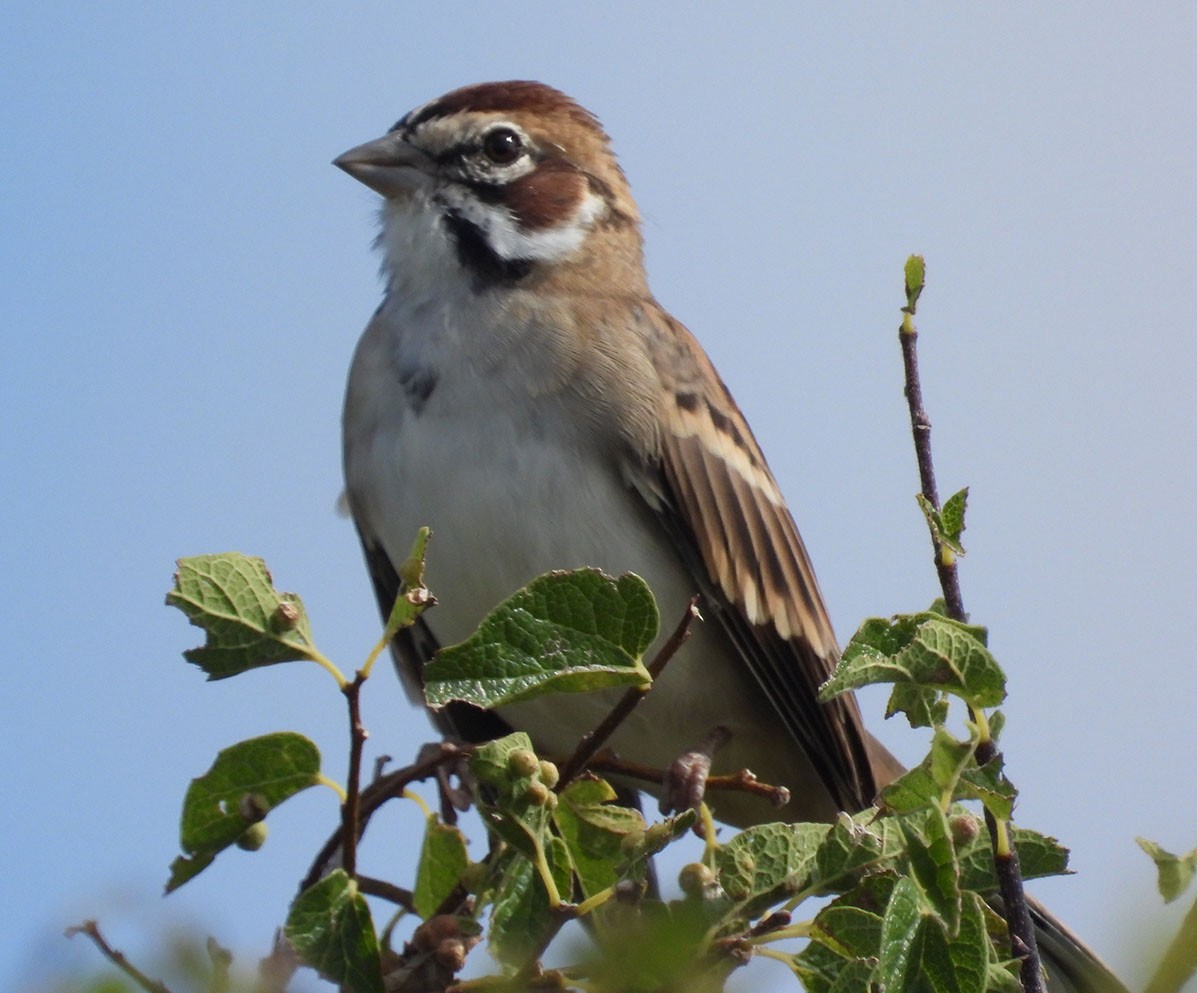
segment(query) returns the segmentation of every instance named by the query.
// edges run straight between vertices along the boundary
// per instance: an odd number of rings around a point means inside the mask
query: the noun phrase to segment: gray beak
[[[408,194],[429,182],[434,166],[432,159],[408,143],[399,133],[395,132],[370,142],[352,148],[335,159],[333,164],[388,199]]]

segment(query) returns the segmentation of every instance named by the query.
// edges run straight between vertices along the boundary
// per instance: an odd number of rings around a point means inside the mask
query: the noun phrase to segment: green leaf
[[[942,793],[952,796],[963,773],[972,764],[975,751],[975,743],[959,741],[941,726],[934,733],[929,757],[928,770]]]
[[[882,789],[878,797],[880,805],[887,812],[897,814],[906,814],[938,804],[941,794],[940,788],[929,771],[929,757],[920,765],[910,770]]]
[[[830,947],[844,958],[865,958],[877,954],[882,926],[882,916],[855,906],[834,904],[826,907],[817,915],[812,927],[812,940],[817,940]]]
[[[1000,753],[983,766],[973,766],[963,771],[955,792],[955,799],[964,800],[973,799],[980,800],[999,820],[1009,820],[1013,813],[1014,804],[1017,797],[1017,789],[1003,776],[1003,765]]]
[[[715,867],[720,885],[731,900],[740,905],[738,913],[750,918],[782,899],[789,897],[812,877],[815,858],[828,834],[827,825],[800,823],[792,824],[770,823],[749,828],[734,836],[716,852]]]
[[[876,977],[884,988],[912,993],[983,993],[988,961],[988,938],[981,933],[987,944],[978,944],[971,916],[969,929],[963,939],[951,940],[943,922],[923,905],[911,879],[900,879],[896,886],[883,922],[881,948]]]
[[[1068,873],[1068,851],[1054,839],[1029,829],[1012,827],[1010,832],[1012,841],[1019,858],[1021,873],[1024,880]],[[957,844],[957,852],[960,865],[960,888],[984,894],[995,893],[998,887],[993,865],[992,851],[988,832],[982,828],[970,844]],[[967,811],[961,806],[958,811]]]
[[[494,892],[489,934],[489,952],[507,967],[520,968],[539,949],[542,938],[551,922],[552,914],[546,890],[536,869],[526,857],[514,852],[509,857]],[[545,854],[559,893],[570,893],[570,874],[567,854],[559,839],[553,838],[546,847]]]
[[[870,809],[851,817],[841,813],[824,838],[815,856],[813,876],[803,884],[803,890],[814,884],[824,890],[842,890],[853,884],[863,870],[873,868],[898,857],[904,847],[900,826],[891,819],[875,820],[876,809]]]
[[[422,918],[427,919],[437,912],[443,903],[458,885],[463,875],[470,865],[465,837],[457,827],[443,823],[434,815],[427,822],[413,896],[416,911]]]
[[[546,796],[552,793],[539,779],[539,768],[528,735],[518,732],[478,746],[470,760],[470,769],[481,783],[493,787],[491,791],[480,790],[476,798],[480,812],[492,829],[526,856],[532,857],[548,842],[551,811]],[[531,770],[531,774],[523,771],[525,767]]]
[[[875,683],[912,683],[927,689],[950,693],[962,698],[972,706],[982,708],[997,706],[1005,697],[1005,676],[985,645],[986,635],[983,628],[957,622],[926,611],[922,614],[898,616],[890,620],[875,618],[866,621],[849,642],[836,669],[820,691],[820,698],[826,700],[844,692]]]
[[[424,572],[427,546],[431,533],[430,528],[422,527],[418,531],[409,556],[400,566],[397,571],[402,581],[402,587],[391,609],[384,632],[384,640],[389,642],[397,632],[412,625],[433,601],[424,584]]]
[[[968,493],[968,486],[949,497],[943,505],[941,512],[942,539],[950,544],[958,554],[964,554],[964,550],[960,542],[960,538],[965,528],[965,515]]]
[[[960,993],[985,993],[988,983],[990,961],[992,956],[992,945],[985,923],[985,905],[975,893],[965,893],[957,932],[951,940],[951,955],[954,989]]]
[[[911,683],[899,682],[894,685],[885,712],[885,718],[888,719],[898,713],[904,713],[911,728],[936,727],[946,722],[949,708],[947,700],[938,690],[930,689]]]
[[[617,794],[608,783],[600,779],[579,779],[570,784],[562,793],[553,816],[581,887],[583,898],[587,898],[615,884],[620,878],[619,868],[623,860],[624,838],[645,830],[645,821],[640,811],[612,804]]]
[[[938,509],[921,493],[916,495],[916,500],[922,512],[934,540],[944,545],[957,555],[965,555],[965,550],[960,540],[960,536],[964,529],[964,515],[968,492],[966,487],[952,496],[942,509]]]
[[[919,255],[910,255],[905,263],[904,272],[905,293],[907,301],[907,309],[910,313],[914,313],[919,297],[925,285],[925,262],[923,257]]]
[[[438,709],[455,699],[490,708],[555,692],[579,692],[618,686],[647,686],[651,680],[641,658],[658,633],[658,609],[646,584],[632,573],[613,579],[592,568],[540,576],[488,614],[476,632],[462,644],[439,651],[425,669],[425,692],[429,705]]]
[[[192,781],[185,796],[181,820],[180,841],[184,855],[175,860],[166,889],[169,893],[202,871],[220,851],[237,842],[248,826],[262,820],[269,811],[288,798],[319,782],[320,754],[314,743],[302,735],[289,732],[280,732],[242,742],[220,752],[208,772]]]
[[[884,989],[917,990],[933,990],[933,986],[919,984],[921,938],[920,933],[925,922],[924,911],[916,885],[908,878],[901,878],[896,884],[883,918],[878,969],[878,977]],[[946,935],[943,944],[946,950]]]
[[[298,595],[276,591],[263,560],[235,552],[178,559],[174,588],[166,595],[166,603],[183,611],[192,624],[207,631],[205,645],[183,652],[186,660],[201,667],[213,681],[274,663],[312,658],[313,642],[308,618]]]
[[[919,887],[924,902],[946,926],[949,933],[954,933],[959,925],[961,910],[961,893],[959,883],[959,868],[950,836],[946,817],[937,806],[926,811],[919,824],[908,818],[901,823],[907,840],[907,853],[911,870],[910,877]]]
[[[379,946],[368,906],[356,883],[340,868],[300,894],[293,903],[284,928],[287,939],[305,964],[313,968],[324,978],[353,993],[384,993]]]
[[[1158,888],[1165,902],[1169,903],[1181,896],[1190,883],[1197,869],[1197,848],[1182,856],[1172,854],[1153,841],[1140,837],[1135,840],[1142,849],[1156,864],[1158,875]]]
[[[869,983],[874,971],[874,965],[862,959],[847,959],[830,946],[819,941],[813,941],[791,960],[791,965],[807,993],[859,993],[870,988]]]
[[[890,901],[897,878],[891,870],[868,874],[857,885],[822,908],[812,923],[810,944],[792,960],[792,966],[808,991],[847,993],[867,989],[880,948],[883,915]]]

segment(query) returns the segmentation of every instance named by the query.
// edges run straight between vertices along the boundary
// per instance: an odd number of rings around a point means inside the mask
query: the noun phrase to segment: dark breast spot
[[[427,367],[418,367],[402,371],[399,375],[399,382],[415,414],[419,415],[436,387],[438,380],[436,371]]]

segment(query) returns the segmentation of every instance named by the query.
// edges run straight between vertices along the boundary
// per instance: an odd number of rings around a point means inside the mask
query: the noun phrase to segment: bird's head
[[[565,94],[538,82],[513,81],[472,85],[451,92],[406,114],[381,138],[353,148],[336,159],[335,164],[385,198],[383,246],[389,268],[401,267],[404,259],[394,257],[388,228],[432,222],[453,246],[456,263],[468,271],[476,287],[517,283],[535,274],[544,277],[561,268],[588,271],[612,269],[608,276],[617,280],[642,268],[638,212],[627,182],[597,119]]]

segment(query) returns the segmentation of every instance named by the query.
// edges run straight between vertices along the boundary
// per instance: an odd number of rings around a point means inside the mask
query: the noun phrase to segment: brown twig
[[[633,687],[627,691],[596,729],[583,737],[572,755],[563,766],[556,789],[561,791],[586,768],[592,759],[650,691],[652,683],[644,687]],[[648,667],[649,674],[655,681],[689,636],[693,621],[700,616],[697,606],[698,600],[697,596],[691,598],[681,619],[671,635],[658,652]]]
[[[1035,932],[1025,895],[1017,852],[1012,844],[1007,852],[1000,852],[998,822],[986,806],[985,818],[994,854],[994,864],[1012,946],[1016,954],[1021,957],[1020,982],[1025,993],[1043,993],[1042,970]],[[913,286],[908,275],[906,289],[907,299],[899,332],[905,376],[905,394],[908,404],[922,495],[936,511],[940,509],[931,448],[931,423],[924,406],[917,356],[917,333],[913,320],[923,285],[920,258],[918,280]],[[967,622],[954,554],[948,556],[939,535],[932,529],[935,562],[948,616],[957,621]],[[984,765],[997,756],[997,749],[989,738],[979,744],[976,753],[977,764]]]
[[[708,793],[714,791],[741,792],[764,798],[775,807],[783,806],[790,801],[790,791],[786,788],[760,782],[750,770],[743,769],[733,774],[709,777],[706,781],[705,789]],[[659,785],[664,782],[666,771],[659,768],[625,760],[614,755],[610,751],[601,753],[587,762],[587,770],[606,775],[613,775]]]
[[[347,701],[350,732],[350,746],[349,765],[346,788],[346,797],[342,805],[342,866],[350,878],[356,877],[356,850],[359,837],[358,822],[360,814],[360,782],[362,753],[368,733],[361,721],[360,708],[360,689],[366,677],[360,669],[352,681],[344,685],[342,689]]]
[[[384,899],[396,905],[409,912],[415,913],[414,897],[411,891],[383,880],[360,875],[356,877],[360,889],[364,893]]]
[[[133,980],[140,987],[150,993],[171,993],[170,989],[161,981],[152,979],[135,967],[123,953],[111,947],[103,937],[95,920],[86,920],[82,923],[66,929],[65,935],[69,938],[79,935],[83,935],[90,939],[104,957]]]

